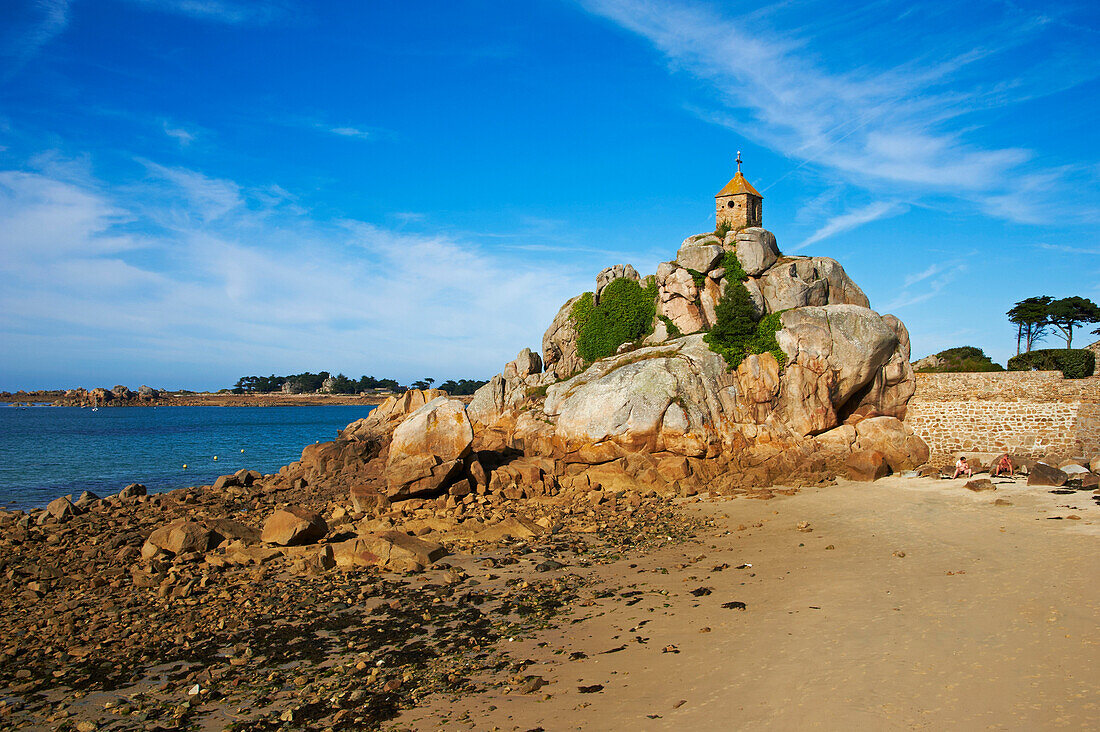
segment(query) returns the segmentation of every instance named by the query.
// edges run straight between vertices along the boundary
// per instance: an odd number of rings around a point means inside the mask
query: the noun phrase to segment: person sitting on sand
[[[1010,458],[1007,454],[1003,454],[1000,458],[994,465],[991,473],[991,477],[997,477],[1001,475],[1011,477],[1014,473],[1014,466]]]
[[[968,478],[972,477],[973,472],[965,456],[960,456],[955,466],[955,471],[952,477],[953,479],[957,478],[961,475]]]

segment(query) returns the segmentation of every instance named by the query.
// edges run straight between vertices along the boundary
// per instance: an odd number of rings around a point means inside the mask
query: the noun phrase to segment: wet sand
[[[893,477],[871,484],[844,483],[768,500],[726,499],[691,502],[683,508],[715,522],[695,540],[602,566],[565,568],[591,580],[583,602],[549,628],[505,644],[512,659],[531,663],[517,670],[512,686],[464,696],[439,696],[386,725],[386,729],[573,730],[882,729],[1078,729],[1100,727],[1100,647],[1100,576],[1094,563],[1100,543],[1100,512],[1091,490],[1060,496],[1022,482],[998,482],[996,492],[972,493],[959,481]],[[548,683],[529,694],[517,687],[534,675]]]

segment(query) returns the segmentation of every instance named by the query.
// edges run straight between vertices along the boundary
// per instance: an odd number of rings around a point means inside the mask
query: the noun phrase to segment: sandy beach
[[[893,477],[871,484],[846,482],[767,500],[688,500],[684,510],[714,521],[704,534],[686,543],[580,571],[591,584],[583,602],[547,630],[507,643],[507,651],[520,665],[512,687],[461,697],[437,697],[432,704],[405,712],[388,729],[615,730],[832,729],[1084,729],[1100,725],[1098,629],[1100,590],[1092,560],[1100,543],[1100,511],[1091,490],[1060,495],[1016,481],[997,481],[997,491],[972,493],[959,481]],[[517,687],[535,675],[546,685],[530,694]]]

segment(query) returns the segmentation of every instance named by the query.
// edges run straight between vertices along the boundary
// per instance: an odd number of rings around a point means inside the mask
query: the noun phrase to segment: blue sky
[[[787,253],[835,257],[864,289],[876,310],[897,314],[910,328],[915,358],[953,345],[978,345],[1003,363],[1016,346],[1004,313],[1015,301],[1034,294],[1100,296],[1100,133],[1100,8],[1094,3],[785,3],[757,5],[681,0],[554,0],[391,3],[235,2],[231,0],[0,0],[0,389],[147,383],[168,388],[215,388],[248,374],[328,370],[397,378],[487,378],[524,346],[539,348],[543,331],[564,299],[591,287],[600,268],[624,261],[649,274],[689,235],[713,228],[713,196],[732,175],[735,151],[743,150],[746,175],[764,195],[764,221]]]

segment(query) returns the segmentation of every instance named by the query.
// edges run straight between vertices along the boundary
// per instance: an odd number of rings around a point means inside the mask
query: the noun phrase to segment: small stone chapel
[[[735,175],[715,197],[716,205],[716,225],[727,223],[733,229],[762,226],[762,196],[744,177],[741,170],[742,161],[738,150],[736,161],[738,170]]]

